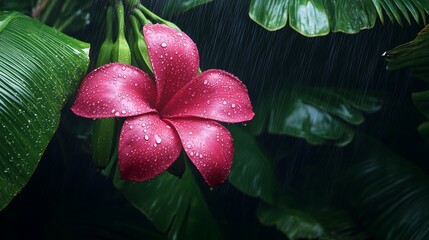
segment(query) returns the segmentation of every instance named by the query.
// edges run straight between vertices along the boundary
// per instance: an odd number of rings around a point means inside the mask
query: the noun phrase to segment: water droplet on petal
[[[166,48],[167,46],[167,45],[164,41],[161,45],[162,48]]]
[[[145,135],[144,138],[147,142],[149,140],[149,136],[147,135]]]
[[[158,145],[159,144],[163,141],[162,140],[157,133],[156,135],[155,133],[155,141]]]
[[[223,105],[226,105],[228,103],[225,101],[223,101]]]

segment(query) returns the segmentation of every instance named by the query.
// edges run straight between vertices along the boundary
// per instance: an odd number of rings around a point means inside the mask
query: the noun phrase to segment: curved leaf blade
[[[297,210],[288,208],[281,208],[264,204],[263,203],[259,205],[256,213],[259,220],[262,224],[269,226],[275,225],[277,229],[286,235],[288,239],[294,240],[301,239],[334,239],[327,236],[322,226],[313,218],[311,216]]]
[[[124,181],[120,179],[116,161],[112,159],[104,172],[105,175],[111,175],[113,178],[113,184],[127,199],[130,203],[144,214],[154,225],[159,231],[167,235],[171,239],[223,239],[220,230],[208,207],[190,168],[188,166],[180,179],[166,172],[155,178],[144,182],[136,182]]]
[[[330,29],[328,14],[323,4],[323,0],[294,0],[296,1],[291,1],[288,9],[290,16],[290,26],[297,31],[305,36],[320,36],[328,34]]]
[[[289,135],[306,139],[309,143],[317,145],[328,143],[332,143],[338,146],[345,146],[353,139],[354,135],[353,125],[360,125],[364,120],[364,114],[373,113],[381,108],[381,101],[379,97],[362,93],[339,89],[313,89],[307,88],[284,93],[280,95],[271,96],[271,101],[257,103],[255,107],[256,117],[250,124],[251,129],[253,134],[260,135],[266,128],[269,133],[274,134]]]
[[[269,204],[274,202],[277,186],[277,181],[272,160],[262,151],[253,136],[237,126],[229,126],[228,128],[233,136],[235,152],[232,168],[228,180],[230,183],[242,192],[253,197],[259,197]]]
[[[365,227],[373,234],[374,238],[387,239],[427,239],[429,236],[429,214],[427,210],[429,207],[429,177],[420,168],[409,161],[400,157],[378,141],[369,137],[363,136],[361,140],[364,144],[359,144],[354,151],[354,156],[356,160],[355,164],[345,172],[346,179],[345,180],[349,190],[347,196],[358,214],[361,222],[365,223]]]
[[[366,0],[344,1],[308,0],[289,0],[285,1],[275,0],[252,0],[249,10],[249,15],[251,19],[269,31],[274,31],[283,28],[289,19],[289,25],[298,32],[306,36],[312,37],[325,35],[332,32],[356,33],[364,29],[368,29],[373,27],[378,16],[384,22],[383,14],[386,14],[392,22],[396,22],[402,25],[402,18],[405,18],[410,25],[411,23],[410,13],[417,23],[421,18],[425,21],[426,16],[429,12],[429,0]]]
[[[263,27],[270,31],[274,31],[282,28],[286,26],[288,18],[288,14],[287,7],[288,9],[289,0],[274,0],[270,1],[258,0],[252,0],[249,10],[249,17],[254,21]]]
[[[178,15],[187,11],[191,9],[199,6],[214,1],[212,0],[187,0],[177,1],[173,0],[175,1],[166,1],[164,5],[163,6],[163,12],[168,15]]]
[[[429,82],[429,49],[428,51],[429,43],[429,25],[422,29],[414,40],[396,47],[393,49],[388,51],[384,54],[388,63],[387,70],[396,70],[404,68],[412,68],[412,75],[415,77],[424,81]],[[425,117],[429,119],[429,90],[420,92],[416,92],[412,94],[413,101],[417,108],[423,113]],[[427,140],[429,139],[428,134],[429,133],[428,122],[421,124],[418,128],[419,133]]]
[[[55,132],[59,122],[61,109],[68,98],[76,89],[85,73],[89,63],[88,51],[89,45],[67,36],[24,15],[17,13],[1,12],[0,17],[0,76],[0,162],[0,209],[4,208],[29,180],[50,140]]]

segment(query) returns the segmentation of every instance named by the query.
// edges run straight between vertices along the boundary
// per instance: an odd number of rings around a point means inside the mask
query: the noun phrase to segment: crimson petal
[[[133,181],[143,181],[155,177],[165,171],[178,157],[182,147],[179,138],[174,130],[168,124],[163,121],[155,114],[144,115],[127,118],[122,128],[119,142],[118,153],[118,158],[120,173],[120,178]]]
[[[105,118],[133,116],[155,111],[153,108],[155,100],[155,93],[156,91],[155,84],[146,73],[141,70],[130,65],[119,63],[108,64],[96,69],[85,76],[79,90],[74,104],[71,109],[76,114],[83,117],[92,118]]]
[[[199,57],[197,48],[194,42],[184,33],[165,25],[157,24],[146,24],[143,29],[144,34],[148,48],[149,55],[155,76],[157,88],[157,96],[156,103],[157,109],[161,109],[175,93],[196,76],[199,66]]]
[[[202,175],[210,187],[223,182],[227,179],[230,171],[234,152],[232,138],[228,130],[218,123],[210,120],[197,119],[193,119],[174,119],[164,120],[171,123],[177,131],[181,140],[183,146],[188,156]]]
[[[204,72],[185,86],[170,100],[160,114],[165,117],[198,117],[225,122],[234,123],[252,120],[254,114],[247,90],[244,84],[236,77],[222,70],[209,70]]]

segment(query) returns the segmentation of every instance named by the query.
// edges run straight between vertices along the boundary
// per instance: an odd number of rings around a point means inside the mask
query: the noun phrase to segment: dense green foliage
[[[0,13],[0,132],[0,210],[0,236],[10,239],[36,237],[50,239],[360,239],[428,239],[429,177],[429,136],[428,47],[429,28],[418,24],[426,21],[429,5],[428,0],[370,0],[348,1],[307,0],[267,1],[253,0],[232,2],[227,0],[147,1],[124,0],[123,11],[119,1],[0,1],[0,10],[16,10],[39,19],[41,23],[19,13]],[[235,152],[232,169],[227,182],[210,190],[183,152],[176,164],[166,172],[150,181],[139,183],[124,181],[119,178],[116,141],[122,120],[112,120],[102,123],[74,116],[65,103],[74,101],[72,96],[88,67],[87,41],[91,43],[91,68],[113,61],[128,62],[152,74],[145,41],[140,29],[147,22],[166,24],[183,30],[197,43],[201,58],[201,69],[217,68],[227,70],[240,78],[248,88],[256,115],[253,121],[239,125],[225,125],[233,136]],[[425,81],[411,81],[412,76]],[[331,32],[357,33],[352,35]],[[307,37],[326,35],[315,39]]]
[[[22,14],[5,12],[0,14],[0,56],[0,71],[1,75],[0,94],[0,118],[1,122],[0,137],[0,209],[4,208],[29,180],[50,140],[53,136],[59,124],[61,109],[66,101],[77,88],[88,67],[89,60],[88,55],[89,45],[69,37]]]

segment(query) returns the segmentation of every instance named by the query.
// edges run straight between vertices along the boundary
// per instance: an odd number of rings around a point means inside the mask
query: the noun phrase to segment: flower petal
[[[145,72],[133,66],[119,63],[108,64],[96,69],[85,76],[79,90],[74,104],[71,109],[76,114],[83,117],[92,118],[124,117],[138,115],[154,111],[155,93],[156,91],[155,84]]]
[[[182,148],[179,138],[173,128],[163,121],[155,114],[144,115],[127,118],[122,128],[118,148],[118,158],[120,173],[120,178],[133,181],[143,181],[155,177],[165,171],[178,157]]]
[[[232,123],[247,121],[251,120],[254,114],[247,90],[244,84],[236,77],[222,70],[209,70],[204,72],[181,89],[167,104],[161,112],[161,116],[166,117],[198,117]]]
[[[197,48],[194,42],[184,33],[177,30],[161,24],[146,24],[143,29],[144,34],[148,47],[148,51],[157,84],[157,96],[156,103],[157,109],[161,109],[175,93],[195,77],[199,67],[199,57]]]
[[[210,187],[223,182],[228,178],[231,167],[234,152],[232,138],[228,130],[218,123],[214,121],[195,118],[190,118],[188,119],[165,119],[165,121],[170,122],[178,132],[183,146],[188,156],[200,172]]]

